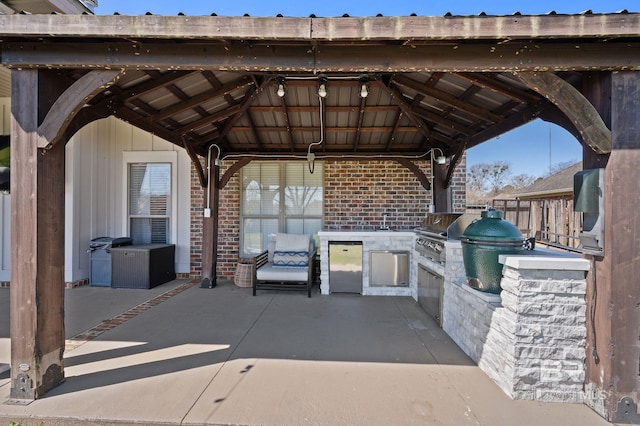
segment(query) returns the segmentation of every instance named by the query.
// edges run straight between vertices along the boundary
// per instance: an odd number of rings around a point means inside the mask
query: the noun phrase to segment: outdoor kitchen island
[[[347,244],[362,243],[362,262],[361,266],[362,278],[361,295],[397,296],[415,296],[416,290],[416,270],[412,266],[412,252],[416,233],[412,230],[401,231],[383,230],[332,230],[318,232],[319,239],[321,294],[326,295],[332,293],[332,286],[330,280],[330,266],[329,251],[331,245],[343,243]],[[392,263],[407,262],[406,273],[403,265],[392,265],[400,274],[405,273],[407,280],[386,279],[375,272],[376,268],[371,261],[372,257],[386,263],[389,258]],[[380,271],[384,276],[390,271],[386,267],[384,272]],[[381,265],[378,261],[374,260],[374,264]]]

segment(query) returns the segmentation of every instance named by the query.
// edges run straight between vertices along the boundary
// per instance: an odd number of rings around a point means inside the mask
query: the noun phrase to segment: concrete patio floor
[[[254,425],[546,425],[609,425],[585,405],[512,401],[458,348],[413,299],[398,297],[366,297],[344,294],[307,298],[305,293],[260,292],[253,298],[251,290],[223,281],[215,289],[203,289],[179,280],[148,290],[84,287],[66,290],[66,332],[69,340],[65,357],[66,381],[42,398],[27,405],[8,404],[10,381],[8,370],[0,374],[0,424],[43,425],[117,424]],[[0,289],[0,365],[9,363],[9,289]]]

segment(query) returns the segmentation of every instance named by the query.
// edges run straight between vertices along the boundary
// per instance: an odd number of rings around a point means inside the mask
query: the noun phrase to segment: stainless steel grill
[[[455,240],[460,239],[466,227],[475,219],[480,216],[474,214],[452,213],[429,213],[415,231],[417,235],[415,246],[416,251],[421,255],[429,258],[436,262],[444,263],[446,259],[444,247],[444,242],[448,240]]]

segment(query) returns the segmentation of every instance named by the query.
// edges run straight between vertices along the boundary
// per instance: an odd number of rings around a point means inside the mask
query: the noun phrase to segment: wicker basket
[[[237,266],[234,277],[234,282],[236,286],[245,288],[248,287],[252,287],[252,262],[248,260],[244,259],[238,259]]]

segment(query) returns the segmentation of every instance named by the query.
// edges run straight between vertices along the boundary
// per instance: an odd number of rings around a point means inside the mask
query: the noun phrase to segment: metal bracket
[[[25,373],[20,373],[14,380],[13,386],[10,390],[10,400],[27,400],[30,402],[35,399],[35,391],[33,387],[33,380]]]
[[[640,424],[640,415],[637,410],[638,406],[631,397],[624,397],[619,401],[615,417],[615,423],[628,424]]]

